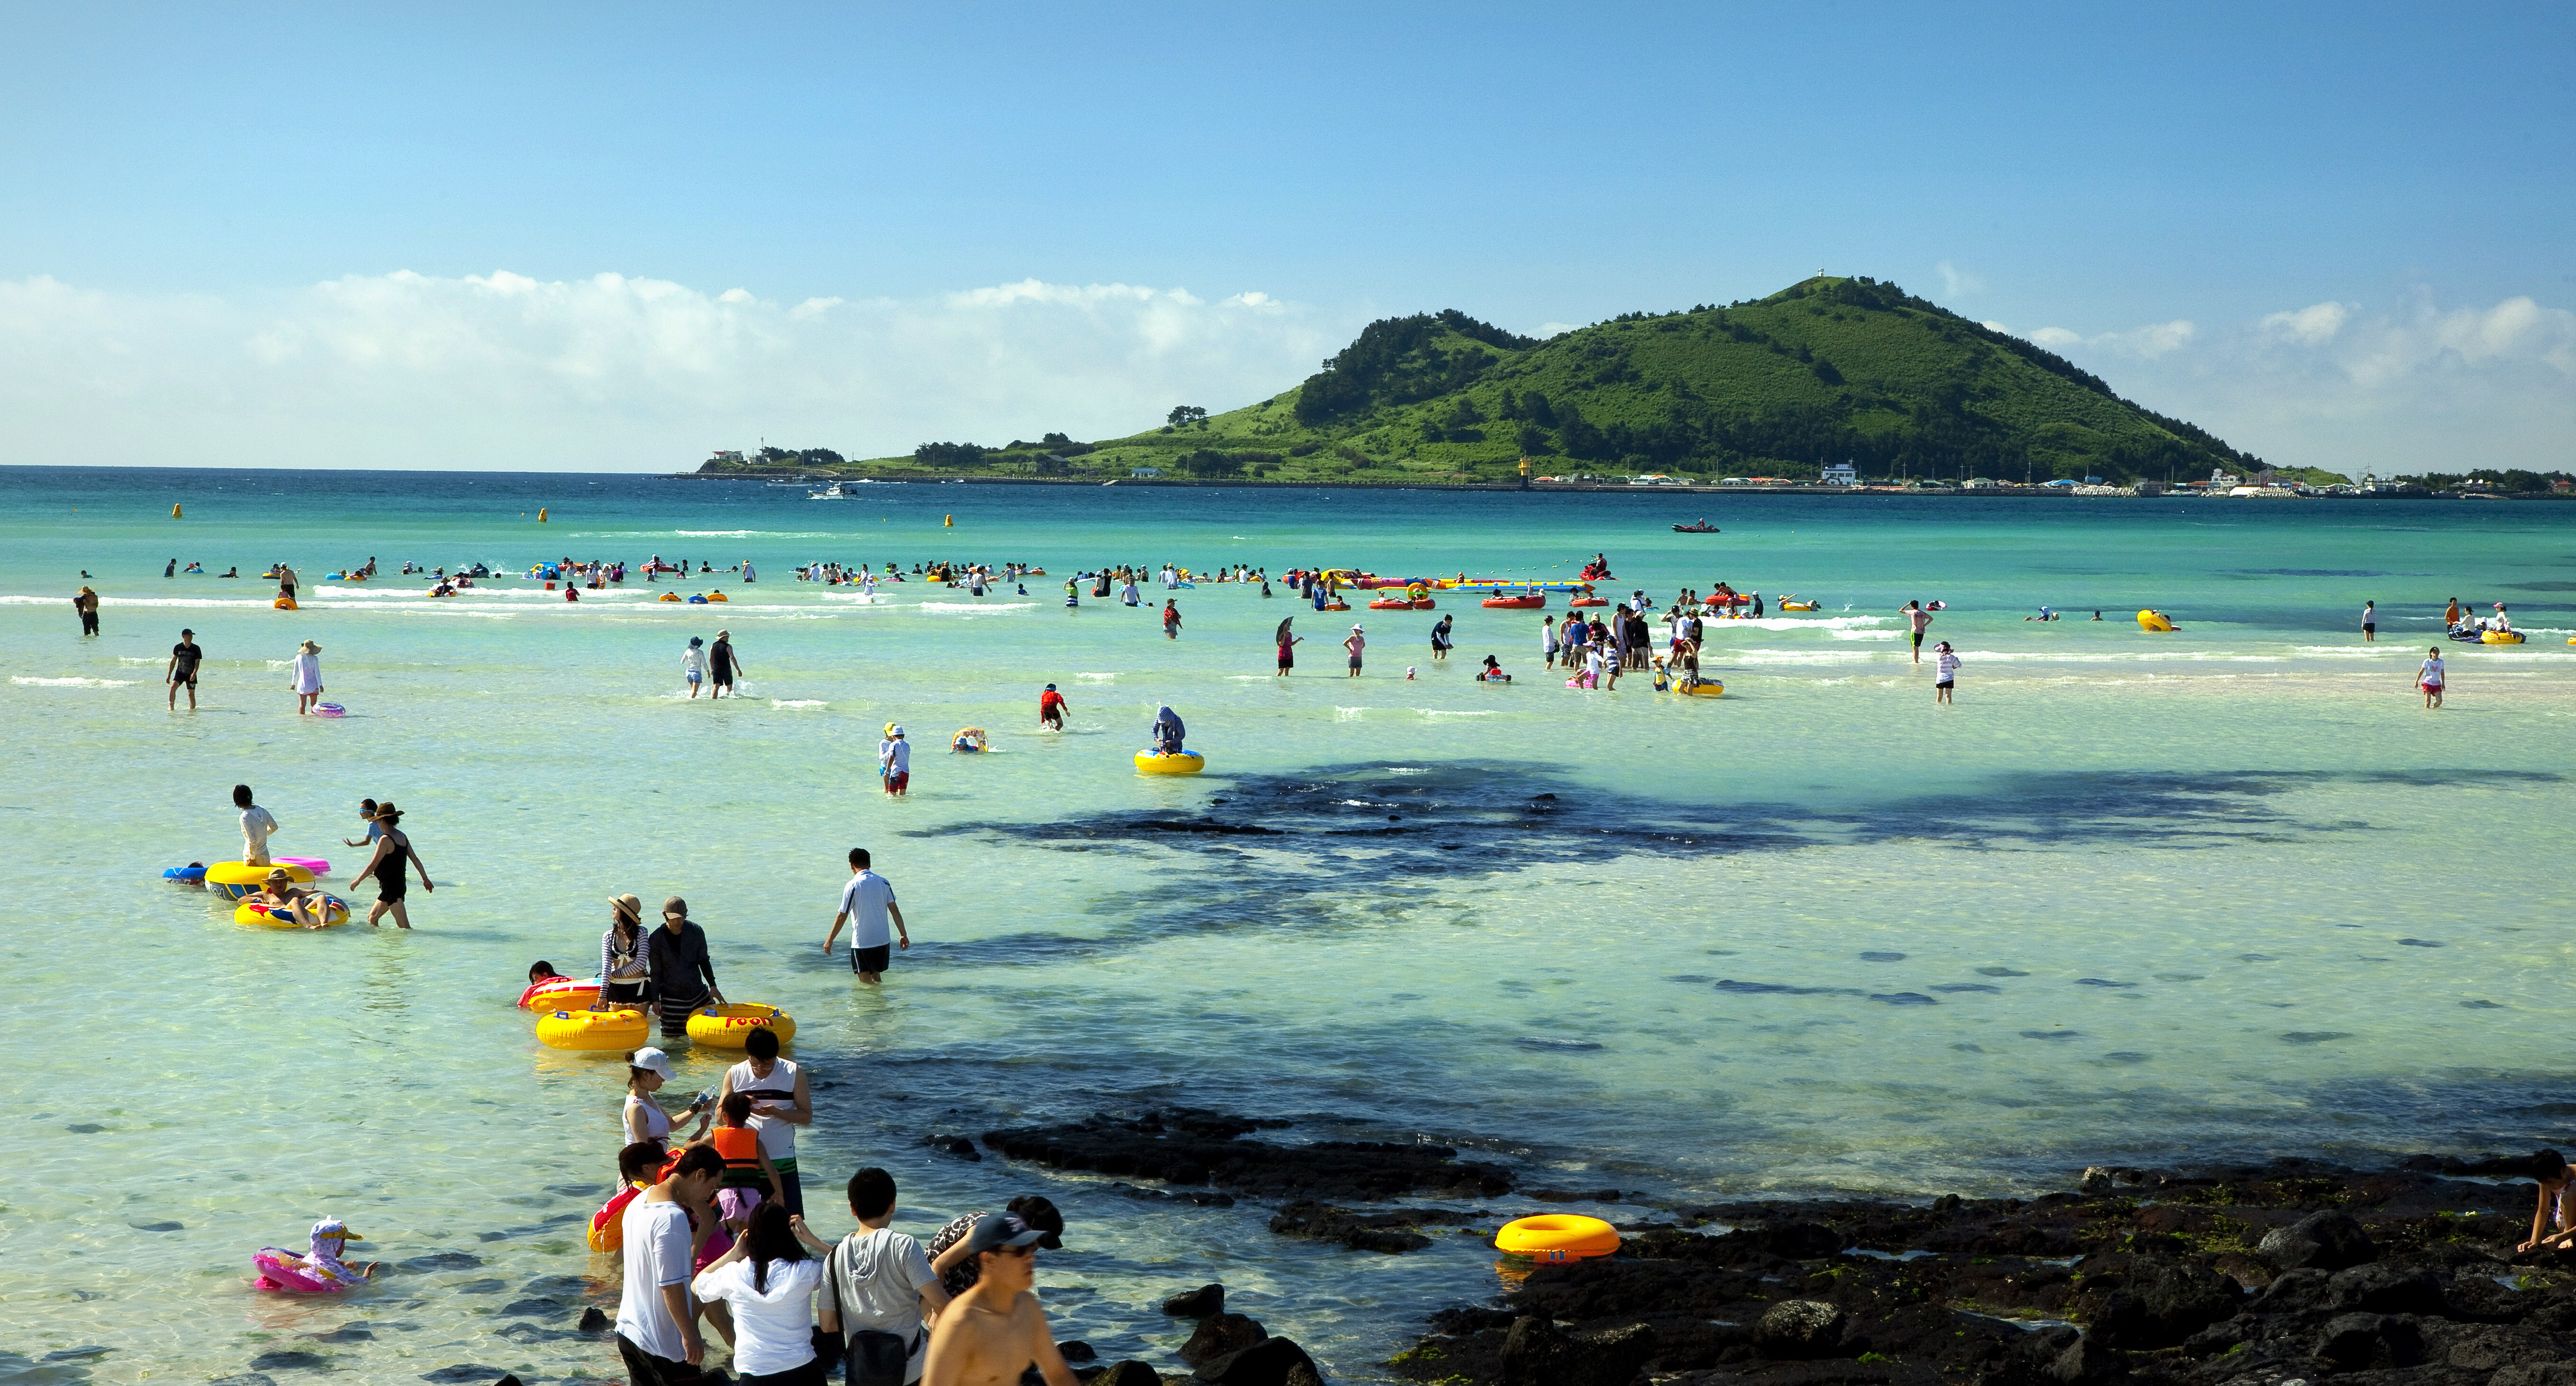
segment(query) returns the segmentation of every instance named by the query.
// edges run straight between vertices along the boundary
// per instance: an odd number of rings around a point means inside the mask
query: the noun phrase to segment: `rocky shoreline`
[[[1386,1370],[1427,1386],[1718,1386],[1724,1383],[2057,1386],[2289,1386],[2331,1379],[2367,1386],[2576,1386],[2576,1257],[2516,1255],[2534,1205],[2529,1157],[2415,1158],[2390,1169],[2362,1171],[2306,1160],[2205,1170],[2087,1169],[2076,1189],[2029,1198],[1735,1200],[1688,1208],[1641,1207],[1615,1256],[1506,1271],[1502,1295],[1440,1312]],[[1472,1227],[1488,1238],[1504,1216],[1489,1209],[1342,1207],[1402,1197],[1618,1202],[1619,1191],[1515,1190],[1511,1170],[1429,1144],[1244,1139],[1289,1124],[1171,1109],[984,1134],[985,1147],[1014,1159],[1163,1182],[1165,1189],[1118,1186],[1139,1197],[1276,1202],[1272,1233],[1334,1241],[1362,1254],[1403,1254]],[[1224,1307],[1220,1285],[1176,1295],[1164,1311],[1199,1320],[1182,1360],[1208,1386],[1320,1386],[1321,1374],[1300,1347]],[[1128,1361],[1082,1373],[1095,1386],[1153,1386],[1149,1364]]]
[[[2534,1195],[2524,1159],[2447,1160],[2417,1156],[2398,1169],[2362,1172],[2301,1160],[2217,1171],[2088,1170],[2080,1190],[2026,1200],[1939,1198],[1926,1205],[1864,1200],[1728,1202],[1632,1224],[1617,1256],[1533,1270],[1496,1305],[1459,1306],[1436,1317],[1429,1333],[1389,1365],[1407,1379],[1444,1386],[1628,1386],[1640,1380],[1702,1386],[1735,1381],[1793,1384],[1978,1382],[2001,1386],[2134,1382],[2142,1386],[2277,1386],[2332,1377],[2362,1386],[2569,1386],[2576,1381],[2576,1277],[2512,1252],[2528,1231]]]

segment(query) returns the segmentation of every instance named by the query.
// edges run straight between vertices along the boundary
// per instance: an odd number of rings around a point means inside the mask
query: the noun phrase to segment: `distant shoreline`
[[[2429,492],[2408,496],[2321,495],[2300,497],[2237,497],[2171,489],[2154,496],[2079,496],[2073,488],[2014,485],[1972,489],[1894,490],[1826,484],[1758,485],[1637,485],[1621,482],[1534,482],[1525,487],[1517,482],[1355,481],[1158,478],[1092,478],[911,474],[877,476],[691,472],[650,474],[658,479],[766,484],[790,479],[816,486],[834,483],[1009,486],[1074,488],[1099,487],[1314,490],[1338,489],[1558,493],[1611,493],[1670,496],[1734,496],[1755,495],[1917,497],[2026,500],[2051,499],[2120,500],[2166,500],[2196,498],[2240,500],[2293,499],[2308,501],[2464,500],[2472,497],[2457,492]],[[2548,492],[2486,494],[2477,498],[2507,500],[2562,500],[2576,498]]]

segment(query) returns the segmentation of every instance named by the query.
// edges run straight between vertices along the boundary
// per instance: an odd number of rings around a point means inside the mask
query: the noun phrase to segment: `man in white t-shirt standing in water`
[[[779,1194],[791,1216],[802,1217],[801,1183],[796,1162],[795,1127],[812,1125],[813,1110],[807,1078],[800,1065],[779,1057],[779,1041],[775,1031],[764,1026],[748,1033],[744,1047],[747,1059],[727,1070],[715,1104],[720,1110],[725,1099],[738,1092],[754,1098],[750,1124],[758,1139],[759,1148],[778,1172]]]
[[[872,871],[870,853],[864,848],[851,848],[847,856],[852,875],[842,893],[839,907],[822,948],[828,957],[845,922],[852,928],[851,965],[863,984],[877,985],[888,968],[895,942],[908,951],[910,939],[890,882]]]
[[[237,784],[233,791],[233,802],[240,811],[240,828],[243,839],[244,863],[253,866],[267,866],[271,864],[267,843],[279,825],[269,811],[255,803],[252,789],[247,784]]]

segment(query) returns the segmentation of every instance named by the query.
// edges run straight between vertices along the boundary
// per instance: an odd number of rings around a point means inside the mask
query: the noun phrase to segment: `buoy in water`
[[[182,509],[180,504],[174,503],[172,508],[171,517],[175,519],[182,518]]]
[[[944,516],[943,523],[944,527],[953,527],[953,514]]]
[[[548,512],[546,508],[541,507],[538,518],[540,523],[548,523]]]

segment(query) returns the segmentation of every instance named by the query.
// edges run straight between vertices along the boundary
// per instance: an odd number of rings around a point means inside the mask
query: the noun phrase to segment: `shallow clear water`
[[[619,1067],[538,1047],[511,1001],[532,958],[587,971],[611,894],[689,897],[730,996],[788,1007],[820,1109],[801,1151],[819,1227],[847,1230],[833,1192],[860,1162],[893,1169],[913,1228],[1032,1189],[1067,1207],[1070,1247],[1041,1266],[1059,1335],[1162,1361],[1181,1338],[1151,1305],[1205,1279],[1343,1375],[1366,1377],[1431,1308],[1492,1293],[1493,1257],[1468,1236],[1398,1259],[1275,1238],[1265,1208],[1183,1209],[1109,1193],[1106,1180],[932,1154],[924,1135],[1170,1102],[1299,1119],[1285,1138],[1422,1136],[1508,1159],[1529,1187],[1618,1187],[1672,1202],[1759,1189],[1980,1190],[2051,1183],[2083,1163],[2526,1146],[2561,1131],[2567,939],[2576,508],[2544,504],[2003,501],[889,486],[837,505],[761,487],[632,479],[0,470],[13,867],[1,931],[0,1071],[23,1106],[16,1187],[0,1205],[0,1381],[194,1379],[322,1363],[384,1380],[471,1362],[554,1380],[614,1375],[614,1353],[561,1331],[614,1274],[578,1237],[610,1174]],[[1567,576],[1594,549],[1655,598],[1717,581],[1822,599],[1818,613],[1712,628],[1722,701],[1571,691],[1536,667],[1538,616],[1456,603],[1458,655],[1431,663],[1425,613],[1322,614],[1233,585],[1182,591],[1183,638],[1114,603],[1061,607],[1062,576],[1103,561]],[[441,889],[411,896],[416,932],[248,930],[158,870],[235,853],[228,787],[247,779],[281,820],[277,851],[344,859],[359,795],[397,798]],[[560,554],[756,561],[762,580],[722,609],[654,603],[645,585],[571,607],[521,581],[434,603],[416,582],[324,580],[365,557],[513,569]],[[247,1289],[249,1254],[342,1215],[390,1262],[463,1251],[479,1264],[409,1271],[348,1302],[289,1301]],[[875,849],[919,940],[880,993],[817,951],[852,844]],[[1025,600],[900,584],[872,606],[790,578],[796,563],[947,557],[1045,564]],[[2450,649],[2452,705],[2427,714],[2409,687],[2444,598],[2510,603],[2530,645]],[[1933,597],[1965,663],[1956,707],[1936,708],[1894,610]],[[730,627],[755,696],[719,705],[679,697],[680,645]],[[1195,781],[1139,778],[1127,761],[1161,702],[1180,708],[1211,771]],[[272,612],[266,583],[159,577],[170,556],[256,572],[284,557],[306,576],[306,610]],[[200,712],[166,713],[156,680],[183,623],[208,652]],[[309,636],[345,720],[295,719],[282,665]],[[889,719],[919,744],[910,800],[878,796],[872,751]],[[1290,613],[1307,639],[1296,679],[1270,678],[1269,629]],[[83,641],[67,603],[85,568],[106,600],[103,637]],[[1074,703],[1068,735],[1034,732],[1034,694],[1053,680]],[[1370,628],[1368,678],[1341,679],[1336,643],[1353,619]],[[1269,835],[1136,831],[1138,821],[1205,816]],[[994,732],[996,755],[940,753],[966,724]],[[682,1091],[716,1082],[721,1058],[682,1054]],[[2150,637],[2130,617],[2150,604],[2185,628]],[[2382,604],[2381,642],[2358,643],[2362,599]],[[1489,651],[1522,681],[1472,683]],[[1722,535],[1668,531],[1706,513]],[[2078,619],[2024,623],[2042,601]]]

